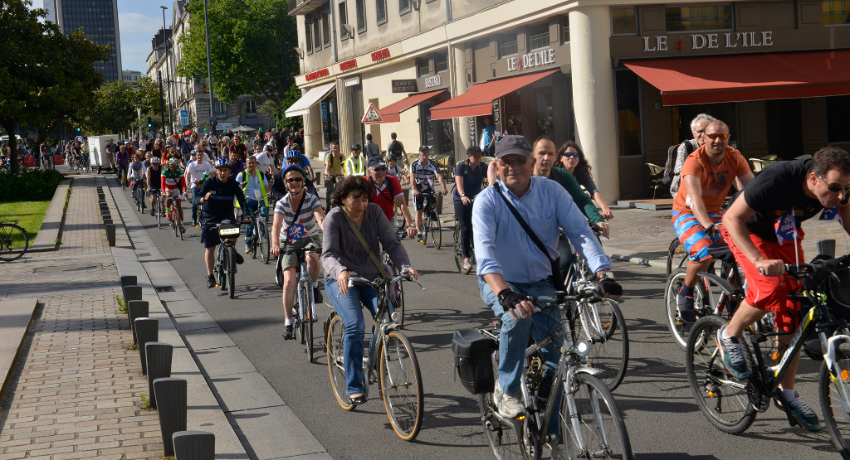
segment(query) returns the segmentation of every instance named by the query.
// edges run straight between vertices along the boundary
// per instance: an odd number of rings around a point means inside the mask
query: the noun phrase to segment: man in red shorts
[[[718,331],[716,341],[726,367],[737,379],[747,379],[750,374],[739,341],[743,330],[770,312],[775,313],[777,329],[788,332],[796,328],[798,304],[787,299],[787,293],[799,286],[799,282],[789,281],[783,283],[784,265],[805,261],[801,245],[803,234],[801,223],[826,209],[839,207],[845,231],[850,231],[850,205],[847,198],[850,190],[850,154],[840,148],[828,147],[820,150],[810,158],[776,163],[764,169],[756,179],[743,191],[738,193],[723,219],[723,235],[745,275],[747,282],[747,295],[728,324]],[[799,352],[793,358],[780,386],[797,422],[810,432],[822,429],[817,416],[794,389]],[[790,335],[782,335],[778,337],[783,344],[790,342]]]
[[[672,218],[673,226],[682,245],[689,253],[689,261],[684,283],[676,299],[680,319],[687,323],[693,323],[696,319],[694,305],[693,290],[698,280],[697,272],[706,270],[713,258],[708,253],[708,246],[720,239],[719,231],[722,205],[733,183],[741,190],[754,178],[746,161],[739,151],[729,146],[729,128],[723,121],[716,120],[706,125],[704,133],[705,143],[687,158],[681,172],[682,181],[674,199]]]

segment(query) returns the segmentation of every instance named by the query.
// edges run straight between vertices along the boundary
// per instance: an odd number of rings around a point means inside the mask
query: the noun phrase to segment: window
[[[499,38],[498,42],[499,48],[499,58],[507,56],[515,55],[518,53],[517,42],[517,37],[515,32],[513,33],[502,34]]]
[[[448,53],[446,50],[445,52],[437,53],[434,58],[435,62],[435,69],[436,73],[444,72],[448,70]]]
[[[226,103],[219,101],[215,103],[215,116],[218,117],[226,118],[227,116],[227,108]]]
[[[680,32],[714,30],[732,30],[732,5],[712,5],[710,6],[680,7],[672,7],[666,9],[666,14],[667,30],[671,32]]]
[[[341,40],[345,40],[349,38],[345,25],[348,25],[347,16],[346,5],[343,1],[343,3],[339,3],[339,15],[341,27]]]
[[[355,0],[356,7],[356,11],[357,29],[360,32],[364,32],[366,29],[366,22],[365,11],[364,0]]]
[[[321,37],[320,24],[319,18],[315,18],[313,25],[313,29],[314,47],[317,51],[322,49],[321,41]]]
[[[850,96],[834,96],[826,98],[827,112],[827,130],[829,143],[837,143],[850,142],[850,128],[847,124],[846,121],[850,115]]]
[[[641,131],[640,122],[639,84],[637,75],[630,71],[615,71],[617,106],[617,121],[619,156],[638,156],[642,155]]]
[[[626,8],[612,8],[612,15],[613,21],[612,26],[614,35],[635,34],[637,33],[635,7],[628,7]]]
[[[565,16],[563,19],[563,26],[562,39],[563,43],[568,43],[570,40],[569,20],[569,16]]]
[[[312,53],[313,49],[312,27],[313,27],[312,23],[307,22],[305,26],[306,49],[306,53]]]
[[[410,0],[399,0],[399,12],[402,13],[410,12],[411,8]]]
[[[249,100],[245,102],[246,113],[246,117],[251,118],[255,117],[257,114],[256,101],[252,100]]]
[[[382,24],[387,21],[386,6],[386,0],[376,0],[376,18],[378,24]]]
[[[419,58],[417,61],[418,73],[419,77],[428,75],[430,73],[429,64],[429,58]]]
[[[823,25],[833,25],[850,24],[850,1],[822,1],[823,21]]]
[[[330,33],[329,18],[329,14],[325,12],[322,16],[323,41],[325,47],[329,47],[331,43]]]
[[[534,50],[550,47],[549,38],[549,27],[548,23],[544,23],[531,26],[528,32],[528,50]]]

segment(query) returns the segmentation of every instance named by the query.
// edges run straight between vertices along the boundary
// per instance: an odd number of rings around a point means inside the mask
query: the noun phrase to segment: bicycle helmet
[[[361,150],[361,145],[356,143],[354,144],[352,144],[350,150],[354,151],[357,150],[357,151]]]
[[[231,162],[226,158],[220,158],[216,160],[215,164],[215,168],[217,169],[222,168],[226,168],[230,169],[231,167]]]
[[[152,157],[151,160],[151,164],[156,165],[162,164],[161,163],[161,159],[158,157]]]
[[[168,165],[179,165],[179,160],[176,158],[170,158],[168,161]]]
[[[307,173],[304,170],[304,169],[297,165],[289,165],[284,168],[281,172],[281,178],[285,178],[287,174],[291,171],[295,171],[302,175],[306,181],[307,177]]]
[[[286,158],[287,160],[292,159],[299,159],[301,155],[301,153],[297,150],[292,149],[294,150],[289,150],[286,154]]]

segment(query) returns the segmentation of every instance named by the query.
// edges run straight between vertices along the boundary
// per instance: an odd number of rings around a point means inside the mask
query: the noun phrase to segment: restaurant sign
[[[392,80],[392,93],[406,93],[417,92],[417,82],[414,78],[410,80]]]
[[[696,34],[679,36],[677,41],[672,42],[676,37],[669,41],[667,35],[643,37],[643,52],[656,52],[667,51],[671,48],[678,49],[679,54],[685,51],[707,49],[725,49],[773,46],[772,31],[762,31],[760,32],[736,32],[701,34]]]
[[[536,67],[553,64],[555,63],[555,49],[549,48],[523,55],[519,57],[516,56],[507,58],[506,59],[508,71],[519,71]]]
[[[329,70],[326,68],[307,74],[305,78],[308,82],[317,79],[326,77],[330,75]]]

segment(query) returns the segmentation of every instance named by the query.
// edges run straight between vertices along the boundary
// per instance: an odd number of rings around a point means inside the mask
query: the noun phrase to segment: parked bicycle
[[[420,192],[425,195],[423,213],[423,233],[420,242],[427,245],[428,234],[430,233],[435,249],[440,249],[442,241],[441,236],[441,224],[436,211],[436,202],[437,198],[435,194],[428,192]]]
[[[369,349],[363,360],[363,376],[364,396],[368,397],[369,384],[380,383],[380,394],[393,429],[400,438],[407,441],[413,441],[421,429],[424,410],[423,384],[420,370],[414,349],[407,338],[398,328],[398,312],[390,312],[389,285],[402,280],[416,282],[410,272],[406,271],[389,279],[378,278],[373,281],[358,277],[349,279],[349,287],[367,285],[377,289],[378,308],[371,334]],[[356,406],[348,396],[345,374],[343,346],[344,342],[344,324],[333,308],[327,323],[326,340],[329,374],[336,399],[344,410],[353,410]]]
[[[13,261],[19,259],[27,252],[29,240],[25,229],[18,225],[18,221],[0,222],[0,260],[7,262]]]

